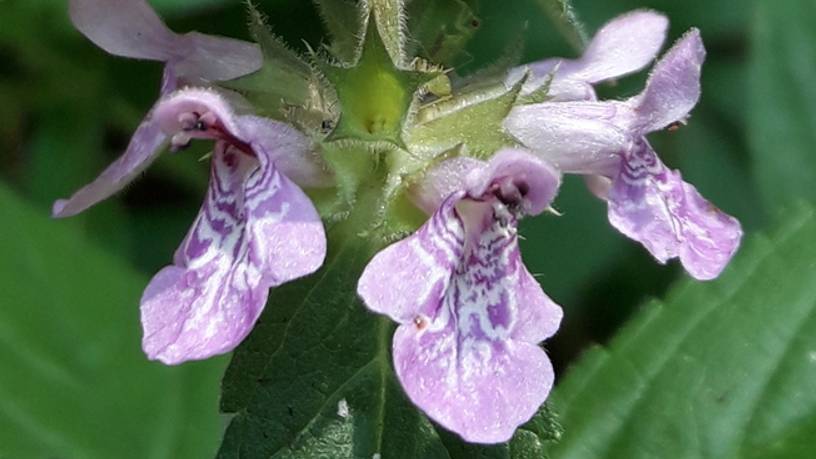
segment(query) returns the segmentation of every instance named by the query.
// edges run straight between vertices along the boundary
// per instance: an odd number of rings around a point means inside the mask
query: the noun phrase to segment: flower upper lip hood
[[[100,0],[71,0],[69,6],[71,18],[76,28],[97,45],[114,55],[165,62],[165,67],[160,92],[161,96],[170,94],[183,84],[195,84],[235,78],[257,71],[262,66],[262,54],[256,45],[229,38],[209,36],[193,32],[181,36],[169,30],[145,0],[107,0],[102,6]],[[119,191],[155,160],[167,138],[153,118],[151,110],[136,130],[123,155],[100,174],[98,178],[68,198],[55,202],[52,213],[55,217],[65,217],[74,215]]]
[[[358,292],[370,310],[387,315],[400,324],[392,340],[395,370],[409,397],[433,419],[472,442],[493,443],[507,441],[519,425],[530,419],[547,396],[553,383],[553,369],[545,353],[537,344],[556,332],[562,316],[561,308],[549,299],[523,265],[518,248],[517,219],[523,215],[539,213],[550,205],[560,183],[560,174],[549,165],[527,152],[516,150],[499,151],[488,163],[471,163],[468,172],[444,183],[458,182],[461,186],[445,198],[425,225],[413,235],[386,248],[373,258],[359,279]]]

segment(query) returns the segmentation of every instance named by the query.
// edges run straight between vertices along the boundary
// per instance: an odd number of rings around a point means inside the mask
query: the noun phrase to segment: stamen
[[[178,121],[181,131],[172,136],[170,148],[173,152],[184,150],[190,146],[192,139],[202,139],[223,140],[240,151],[251,156],[256,156],[251,146],[240,140],[224,130],[220,124],[217,115],[213,112],[209,111],[202,114],[194,111],[180,113],[178,116]]]

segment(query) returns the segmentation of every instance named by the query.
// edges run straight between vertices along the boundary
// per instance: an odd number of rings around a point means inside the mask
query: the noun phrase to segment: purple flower
[[[256,45],[228,38],[205,35],[195,32],[179,35],[168,29],[145,0],[70,0],[70,16],[76,28],[97,45],[112,54],[132,58],[160,61],[165,63],[160,93],[163,97],[185,84],[201,84],[211,81],[230,80],[256,71],[262,66],[262,55]],[[156,159],[167,138],[149,113],[134,134],[124,154],[94,181],[74,194],[70,199],[57,201],[53,207],[53,216],[58,217],[72,216],[119,191]]]
[[[192,33],[178,35],[168,30],[144,0],[113,0],[107,1],[73,0],[70,5],[73,24],[100,47],[116,55],[164,61],[165,69],[160,99],[137,129],[125,153],[92,182],[67,199],[55,202],[53,214],[59,218],[76,214],[121,189],[155,159],[168,139],[175,149],[182,148],[195,138],[215,140],[208,193],[197,218],[175,255],[173,264],[161,270],[148,285],[141,300],[141,314],[144,331],[143,347],[148,357],[172,364],[204,358],[232,350],[249,333],[265,305],[269,288],[316,271],[322,263],[326,252],[326,238],[320,217],[310,201],[295,183],[305,186],[324,186],[332,181],[313,152],[312,141],[287,125],[259,117],[235,114],[225,98],[210,90],[196,88],[173,92],[181,85],[204,85],[211,81],[228,80],[256,71],[262,63],[257,46],[235,40]]]
[[[547,355],[537,344],[556,332],[562,316],[561,308],[549,299],[522,263],[518,247],[517,220],[521,215],[541,213],[554,198],[560,182],[559,174],[547,164],[523,151],[505,150],[496,154],[489,163],[460,159],[440,168],[446,172],[429,175],[425,189],[455,189],[443,200],[427,223],[413,235],[384,249],[367,266],[358,284],[358,292],[371,310],[387,315],[400,324],[393,340],[393,357],[397,375],[410,399],[437,422],[471,442],[494,443],[508,440],[519,425],[529,420],[546,398],[553,383],[553,370]],[[439,193],[432,192],[423,196],[424,202],[431,203]],[[466,176],[450,171],[468,171]]]
[[[516,83],[526,72],[530,74],[522,89],[522,94],[529,94],[546,85],[547,99],[553,101],[576,100],[595,100],[596,96],[592,85],[627,75],[642,69],[653,61],[665,40],[668,22],[665,16],[649,10],[635,10],[611,20],[596,33],[581,57],[577,59],[551,58],[514,69],[509,74],[505,83],[509,87]]]
[[[143,348],[149,357],[170,364],[203,358],[233,350],[250,332],[266,303],[269,288],[314,272],[323,262],[326,251],[326,238],[320,218],[307,196],[282,171],[291,170],[307,180],[317,180],[322,172],[315,166],[305,167],[309,143],[299,132],[283,124],[252,116],[235,116],[222,98],[209,90],[187,89],[170,96],[158,104],[153,116],[164,132],[172,136],[174,144],[186,144],[192,137],[216,139],[209,189],[200,213],[175,255],[173,265],[164,268],[151,280],[142,297],[141,314],[144,331]]]
[[[519,141],[553,163],[565,173],[589,174],[593,191],[608,202],[610,223],[626,235],[642,243],[660,263],[676,256],[692,276],[699,279],[712,279],[719,275],[738,248],[742,233],[738,220],[722,212],[705,200],[693,186],[683,181],[679,172],[668,169],[660,160],[644,136],[677,123],[684,123],[700,96],[700,73],[705,53],[698,30],[693,29],[677,42],[656,65],[642,93],[625,101],[602,101],[547,102],[516,107],[507,118],[504,126]]]

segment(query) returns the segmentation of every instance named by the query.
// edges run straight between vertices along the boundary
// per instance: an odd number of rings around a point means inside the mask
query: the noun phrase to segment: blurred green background
[[[49,457],[48,451],[71,451],[63,457],[122,457],[122,451],[137,457],[208,457],[217,447],[225,421],[217,413],[218,382],[227,358],[169,368],[145,360],[139,347],[138,299],[148,277],[167,263],[198,210],[206,186],[207,164],[197,160],[205,150],[165,155],[126,191],[71,220],[49,221],[50,204],[88,182],[124,149],[135,126],[157,97],[161,65],[108,56],[71,28],[64,0],[0,0],[0,274],[0,458]],[[748,233],[762,229],[792,197],[816,195],[813,146],[816,139],[816,27],[813,1],[688,0],[574,0],[574,7],[590,33],[615,15],[643,6],[667,13],[671,20],[670,42],[692,26],[700,27],[709,54],[703,72],[703,97],[687,127],[651,137],[665,162],[682,170],[685,178],[717,205],[740,219]],[[604,343],[648,297],[661,296],[682,273],[676,265],[658,266],[642,248],[615,232],[606,221],[605,205],[586,192],[580,179],[567,179],[556,206],[565,216],[524,222],[524,259],[550,295],[566,309],[564,326],[547,347],[560,373],[591,343]],[[463,75],[502,58],[522,34],[522,63],[554,55],[575,56],[575,52],[553,27],[537,0],[483,1],[479,5],[480,27],[467,49],[472,58],[457,70]],[[175,31],[192,30],[246,38],[244,7],[239,0],[156,0],[152,2]],[[305,49],[304,41],[316,47],[325,37],[315,10],[306,0],[259,0],[274,30],[296,49]],[[606,98],[634,95],[645,79],[645,72],[599,89]]]

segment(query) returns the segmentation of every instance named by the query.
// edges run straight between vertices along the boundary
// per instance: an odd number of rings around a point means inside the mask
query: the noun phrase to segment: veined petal
[[[276,169],[262,150],[255,158],[221,142],[214,152],[210,186],[207,197],[199,215],[177,253],[174,264],[161,270],[148,285],[141,302],[142,323],[144,328],[143,347],[148,357],[169,364],[204,358],[230,351],[241,342],[253,327],[266,302],[269,288],[313,272],[322,264],[326,249],[325,234],[318,214],[304,193]]]
[[[632,110],[625,102],[549,102],[517,106],[510,113],[504,123],[505,129],[522,144],[566,173],[581,173],[604,174],[616,170],[619,162],[619,154],[631,141],[631,134],[626,127],[631,124]]]
[[[529,420],[547,397],[553,382],[553,370],[545,352],[536,344],[554,333],[563,317],[560,307],[549,299],[524,266],[519,252],[516,220],[519,210],[539,211],[555,195],[559,174],[540,160],[520,150],[505,150],[494,156],[489,163],[470,171],[464,181],[465,189],[452,193],[417,233],[384,249],[366,266],[357,290],[370,310],[388,315],[401,324],[394,336],[393,347],[394,364],[399,380],[411,400],[437,422],[471,442],[496,443],[508,440],[519,425]]]
[[[522,264],[518,248],[514,221],[495,217],[490,204],[479,203],[463,212],[478,212],[464,218],[469,221],[484,220],[488,226],[476,234],[469,234],[467,250],[451,274],[446,288],[434,297],[436,304],[423,304],[423,311],[435,310],[433,315],[403,322],[395,334],[393,355],[396,372],[409,398],[433,419],[470,442],[493,443],[507,441],[519,425],[529,420],[546,398],[552,385],[553,373],[549,358],[535,343],[554,332],[561,319],[561,309],[547,297]]]
[[[701,68],[706,54],[698,29],[691,29],[665,54],[655,66],[642,93],[629,101],[637,113],[637,128],[643,133],[652,132],[663,128],[675,122],[684,120],[699,100],[701,90],[700,85]]]
[[[457,433],[466,441],[477,443],[500,443],[510,439],[518,426],[528,421],[548,396],[554,380],[553,368],[545,352],[536,345],[523,342],[510,342],[495,346],[485,343],[461,344],[452,330],[423,334],[404,324],[395,333],[393,347],[394,363],[397,375],[410,399],[431,418],[447,429]]]
[[[380,252],[369,262],[359,280],[357,291],[369,309],[388,316],[399,323],[421,322],[435,314],[442,297],[447,289],[450,276],[464,254],[464,226],[454,207],[465,194],[462,190],[449,196],[438,208],[431,217],[415,234],[391,245]]]
[[[646,141],[642,140],[628,155],[608,194],[609,217],[610,223],[625,235],[643,244],[658,261],[664,263],[671,258],[679,258],[685,269],[695,278],[705,280],[716,278],[730,260],[738,248],[742,234],[739,222],[734,218],[724,213],[705,200],[693,186],[683,181],[679,172],[670,170],[661,162]]]

